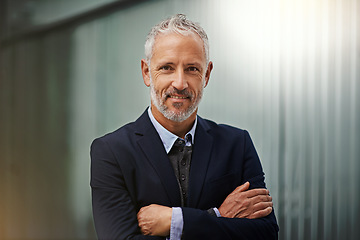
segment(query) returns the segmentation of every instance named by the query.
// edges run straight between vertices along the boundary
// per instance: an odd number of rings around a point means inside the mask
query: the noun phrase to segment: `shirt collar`
[[[152,113],[151,108],[150,106],[148,109],[148,114],[150,119],[152,123],[159,135],[166,151],[166,153],[169,153],[174,143],[179,137],[169,131],[160,124],[155,118]],[[195,132],[197,124],[197,115],[193,126],[189,132],[185,135],[185,139],[183,139],[185,142],[186,146],[190,146],[190,145],[194,144]],[[189,140],[188,134],[189,135],[191,136],[191,143]]]

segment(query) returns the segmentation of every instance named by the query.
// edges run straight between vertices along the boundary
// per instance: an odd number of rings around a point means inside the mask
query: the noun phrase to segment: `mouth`
[[[188,96],[184,96],[172,95],[168,95],[167,98],[180,99],[188,99],[189,97]]]
[[[189,100],[191,101],[193,97],[193,95],[188,89],[180,90],[182,91],[175,89],[171,89],[165,93],[166,98],[164,99],[170,99],[174,101],[180,101]]]

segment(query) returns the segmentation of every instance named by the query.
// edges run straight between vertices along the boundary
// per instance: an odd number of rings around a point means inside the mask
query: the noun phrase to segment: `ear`
[[[148,87],[150,86],[150,68],[149,68],[150,66],[148,65],[146,60],[144,59],[142,59],[141,62],[141,67],[143,79],[144,80],[144,84]]]
[[[205,86],[204,86],[205,88],[208,84],[210,77],[211,72],[213,68],[213,63],[210,61],[207,68],[205,75]]]

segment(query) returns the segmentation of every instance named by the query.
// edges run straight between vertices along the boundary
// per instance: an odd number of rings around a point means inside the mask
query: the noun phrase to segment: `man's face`
[[[148,74],[144,78],[145,85],[150,86],[152,105],[156,107],[159,112],[168,119],[178,122],[182,122],[195,113],[202,96],[203,88],[207,85],[212,67],[212,62],[206,67],[206,63],[203,43],[200,37],[195,34],[190,34],[186,36],[174,33],[157,35],[155,42],[149,70]]]

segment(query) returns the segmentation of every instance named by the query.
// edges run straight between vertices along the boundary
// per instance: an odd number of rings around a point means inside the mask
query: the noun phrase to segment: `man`
[[[200,26],[188,20],[184,15],[178,14],[153,27],[147,38],[145,45],[146,58],[140,62],[145,85],[150,87],[151,105],[135,122],[126,125],[116,131],[95,140],[91,148],[91,181],[95,226],[99,239],[277,239],[278,228],[272,208],[272,200],[265,188],[264,177],[261,165],[249,135],[246,131],[223,125],[218,125],[197,115],[198,106],[204,89],[208,83],[213,66],[209,60],[208,41],[206,34]]]

